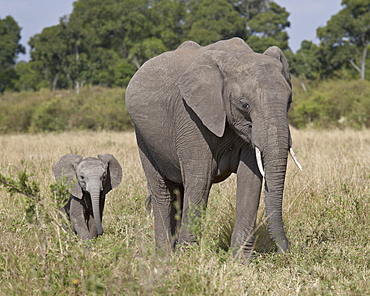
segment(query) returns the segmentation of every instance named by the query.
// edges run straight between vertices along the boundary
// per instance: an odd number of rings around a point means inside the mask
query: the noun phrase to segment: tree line
[[[38,90],[42,88],[57,89],[73,89],[78,93],[83,85],[93,85],[107,87],[125,86],[138,68],[147,60],[165,51],[176,49],[184,40],[192,40],[202,45],[237,36],[242,38],[257,52],[262,52],[269,46],[276,45],[280,47],[288,58],[292,74],[298,77],[304,88],[308,80],[319,80],[333,78],[356,79],[367,79],[368,50],[370,43],[370,5],[369,1],[353,0],[342,0],[342,9],[327,22],[326,26],[317,29],[318,44],[308,41],[303,41],[299,50],[294,54],[289,47],[289,37],[286,29],[290,27],[289,13],[285,8],[270,0],[108,0],[104,1],[92,0],[76,0],[71,14],[61,17],[59,24],[51,27],[44,28],[41,33],[32,36],[28,42],[31,49],[29,62],[16,63],[17,55],[26,51],[20,43],[21,29],[10,15],[0,21],[0,92],[9,91]]]

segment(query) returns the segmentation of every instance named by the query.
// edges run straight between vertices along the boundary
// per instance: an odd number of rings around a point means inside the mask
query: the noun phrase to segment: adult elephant
[[[193,225],[206,205],[212,183],[219,182],[225,179],[232,173],[237,173],[236,212],[236,221],[232,236],[231,247],[236,257],[249,259],[253,246],[253,236],[263,177],[265,177],[265,197],[267,221],[270,234],[276,243],[280,252],[287,252],[289,247],[282,221],[282,203],[288,153],[291,143],[287,114],[292,98],[290,78],[287,60],[279,48],[271,47],[262,54],[255,53],[244,41],[238,38],[228,39],[203,47],[191,41],[187,41],[174,51],[164,53],[146,62],[136,73],[127,87],[126,98],[127,109],[134,123],[139,150],[150,193],[149,198],[153,208],[156,245],[160,248],[190,243],[196,241]],[[181,225],[180,229],[175,218],[176,210],[174,204],[176,200],[181,201]]]

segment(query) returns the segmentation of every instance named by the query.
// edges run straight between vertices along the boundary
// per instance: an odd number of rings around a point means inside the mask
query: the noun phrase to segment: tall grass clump
[[[334,130],[329,131],[297,130],[292,129],[293,145],[303,167],[301,173],[289,159],[283,209],[285,226],[291,245],[291,253],[278,255],[266,232],[263,197],[257,219],[255,254],[251,264],[244,265],[233,259],[228,248],[235,217],[235,176],[213,186],[210,195],[208,208],[202,216],[202,223],[198,225],[201,236],[197,244],[189,246],[185,252],[178,251],[162,256],[155,252],[153,217],[144,210],[147,194],[146,183],[132,132],[77,132],[24,135],[4,135],[0,137],[0,175],[20,190],[8,191],[4,186],[0,193],[0,295],[366,295],[370,293],[368,282],[370,274],[370,246],[368,238],[370,231],[369,199],[370,195],[370,131]],[[60,157],[67,153],[95,156],[100,153],[113,153],[124,168],[122,184],[107,197],[103,220],[104,234],[95,240],[82,241],[69,230],[68,223],[60,215],[58,209],[63,203],[53,195],[64,191],[63,187],[58,189],[53,176],[53,166]],[[30,211],[33,219],[29,219],[28,206],[34,203],[35,207]],[[31,198],[27,201],[26,188],[31,188]]]

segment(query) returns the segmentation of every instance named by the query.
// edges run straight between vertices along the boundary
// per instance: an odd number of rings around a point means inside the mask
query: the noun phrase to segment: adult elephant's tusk
[[[297,158],[294,152],[293,148],[289,148],[291,149],[289,150],[292,157],[294,161],[298,168],[302,171],[302,167]]]
[[[255,147],[256,158],[257,162],[258,168],[262,176],[263,178],[265,174],[264,171],[263,165],[262,163],[261,152],[258,147]]]

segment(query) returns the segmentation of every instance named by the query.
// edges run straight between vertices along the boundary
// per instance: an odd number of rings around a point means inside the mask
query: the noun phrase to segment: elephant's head
[[[288,250],[288,244],[283,227],[282,218],[282,200],[288,153],[291,146],[291,140],[288,122],[287,112],[292,101],[292,92],[288,64],[285,57],[279,48],[271,47],[262,54],[258,54],[246,49],[245,54],[214,50],[204,52],[195,60],[181,77],[178,82],[179,89],[186,104],[194,111],[205,126],[218,137],[222,137],[227,123],[245,142],[245,145],[252,145],[260,159],[256,161],[259,165],[261,176],[265,176],[265,193],[266,211],[270,233],[279,247],[280,252]]]
[[[64,175],[68,183],[72,182],[73,186],[70,194],[81,200],[86,192],[91,196],[91,202],[95,224],[99,235],[103,234],[100,204],[100,197],[101,193],[105,196],[111,189],[116,187],[120,184],[122,177],[122,170],[120,165],[113,155],[109,154],[104,154],[98,155],[98,158],[90,157],[84,159],[82,156],[74,154],[67,154],[60,158],[54,168],[55,179],[60,180]]]

